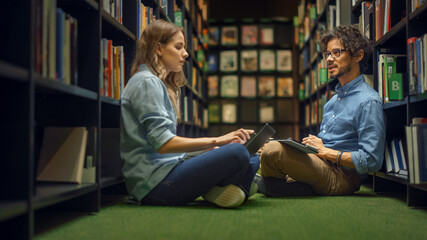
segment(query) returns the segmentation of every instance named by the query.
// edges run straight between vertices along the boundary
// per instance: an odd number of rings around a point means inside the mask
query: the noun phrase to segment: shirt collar
[[[353,89],[355,89],[364,82],[365,82],[365,79],[363,74],[360,75],[345,85],[343,86],[342,87],[339,81],[337,85],[336,84],[335,90],[338,94],[338,96],[342,97],[346,95]]]
[[[145,64],[140,64],[138,69],[140,73],[142,71],[147,71],[147,70],[151,72],[151,71],[147,65]]]

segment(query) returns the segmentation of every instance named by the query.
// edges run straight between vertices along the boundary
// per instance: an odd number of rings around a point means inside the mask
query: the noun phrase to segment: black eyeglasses
[[[332,55],[333,58],[338,58],[341,54],[342,51],[349,51],[345,49],[333,49],[333,50],[329,52],[330,51],[327,51],[322,54],[324,59],[327,60],[330,54],[331,55]]]

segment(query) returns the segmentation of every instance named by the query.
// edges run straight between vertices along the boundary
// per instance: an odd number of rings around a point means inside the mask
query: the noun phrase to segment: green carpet
[[[427,211],[408,207],[405,202],[396,198],[374,194],[370,188],[362,187],[360,191],[351,196],[325,197],[268,198],[261,194],[254,195],[251,199],[238,209],[220,209],[200,200],[191,206],[177,207],[135,206],[128,205],[120,201],[114,204],[103,207],[99,213],[75,217],[60,222],[53,217],[48,217],[54,226],[37,234],[36,239],[40,240],[111,239],[147,239],[152,240],[165,239],[231,239],[235,240],[248,239],[270,240],[275,239],[382,239],[427,239]],[[67,219],[67,214],[60,214],[63,218]]]

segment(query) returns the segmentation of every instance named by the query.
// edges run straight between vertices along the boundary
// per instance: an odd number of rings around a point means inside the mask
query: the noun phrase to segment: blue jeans
[[[142,199],[142,204],[157,205],[183,205],[191,202],[200,196],[206,193],[214,186],[223,186],[231,184],[241,187],[245,191],[246,195],[249,193],[250,185],[259,167],[260,160],[257,154],[251,157],[246,149],[242,144],[235,143],[226,145],[199,155],[184,161],[177,165],[147,196]]]

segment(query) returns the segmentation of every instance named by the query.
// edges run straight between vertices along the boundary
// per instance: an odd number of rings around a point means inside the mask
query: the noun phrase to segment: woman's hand
[[[254,130],[246,129],[245,129],[242,128],[235,131],[231,132],[227,134],[216,138],[216,145],[219,146],[225,145],[231,143],[239,143],[243,144],[252,137],[249,135],[254,133]]]

